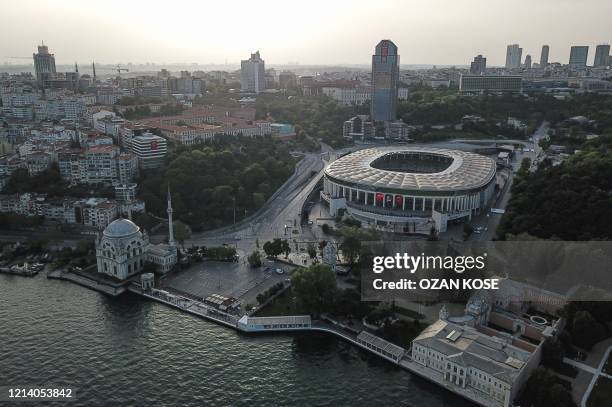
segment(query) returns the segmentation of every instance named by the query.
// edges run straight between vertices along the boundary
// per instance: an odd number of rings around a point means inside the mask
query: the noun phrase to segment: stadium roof
[[[331,164],[325,171],[326,175],[340,182],[365,185],[374,188],[387,188],[429,191],[459,191],[479,188],[488,184],[495,177],[496,164],[492,159],[478,154],[455,150],[421,147],[379,147],[360,150],[340,158]],[[434,173],[415,173],[386,170],[375,168],[371,165],[374,161],[386,155],[396,153],[420,153],[445,156],[453,160],[445,170]]]

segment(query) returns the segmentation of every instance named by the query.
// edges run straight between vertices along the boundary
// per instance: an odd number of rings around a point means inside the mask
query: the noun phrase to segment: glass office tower
[[[392,121],[396,120],[399,76],[399,58],[397,46],[391,40],[383,40],[375,47],[375,53],[372,57],[372,90],[371,113],[371,121],[378,122]]]

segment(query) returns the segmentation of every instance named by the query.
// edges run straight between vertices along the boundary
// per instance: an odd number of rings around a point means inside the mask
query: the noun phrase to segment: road
[[[543,138],[548,136],[549,123],[545,121],[535,130],[529,141],[505,140],[510,143],[520,142],[524,147],[524,152],[515,151],[515,156],[511,163],[511,169],[503,170],[503,174],[507,174],[507,179],[503,189],[496,201],[492,203],[492,207],[505,210],[511,197],[511,190],[514,176],[520,167],[522,160],[526,157],[530,159],[532,163],[531,171],[537,167],[537,163],[536,159],[542,152],[538,142]],[[468,240],[475,241],[491,241],[496,235],[496,231],[502,216],[501,214],[488,213],[474,217],[471,223],[473,227],[479,227],[484,228],[478,233],[473,233]]]
[[[531,157],[531,165],[530,170],[534,172],[537,168],[537,163],[538,157],[540,157],[543,152],[539,144],[540,140],[548,137],[549,122],[544,121],[532,136],[531,140],[533,141],[533,148],[534,150],[533,157]]]
[[[274,238],[296,239],[301,241],[312,237],[312,233],[308,228],[301,230],[300,217],[301,210],[308,196],[321,178],[326,165],[334,159],[333,150],[324,144],[322,153],[313,153],[305,154],[303,159],[298,165],[295,172],[290,178],[266,203],[257,213],[242,221],[230,226],[193,235],[191,239],[184,244],[188,247],[192,244],[211,246],[226,244],[235,246],[240,255],[247,254],[254,250],[257,240],[261,246],[265,242]],[[328,154],[332,156],[331,160],[325,161]]]

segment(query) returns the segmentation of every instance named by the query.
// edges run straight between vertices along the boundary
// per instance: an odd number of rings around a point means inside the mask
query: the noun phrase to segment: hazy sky
[[[593,60],[595,44],[612,42],[612,0],[307,0],[303,1],[279,0],[181,0],[177,1],[135,0],[39,0],[1,0],[0,5],[0,61],[31,62],[7,57],[30,57],[42,39],[51,49],[58,64],[95,61],[107,63],[147,62],[164,63],[236,63],[258,49],[268,64],[283,64],[296,61],[302,64],[369,64],[374,45],[382,38],[392,39],[398,45],[402,64],[468,64],[474,55],[481,53],[487,57],[489,65],[503,65],[505,58],[505,46],[510,43],[518,43],[524,48],[523,55],[531,54],[534,62],[538,61],[542,44],[550,44],[550,60],[567,63],[570,44],[590,45],[589,62]]]

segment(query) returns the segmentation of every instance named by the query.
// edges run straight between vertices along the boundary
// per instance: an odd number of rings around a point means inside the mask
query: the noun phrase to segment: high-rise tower
[[[589,46],[572,46],[570,51],[569,66],[573,68],[586,68],[589,48]]]
[[[399,58],[397,46],[391,40],[381,40],[375,48],[375,53],[372,57],[372,71],[371,76],[372,90],[371,113],[371,121],[378,122],[392,121],[396,120],[399,76]]]
[[[247,60],[241,60],[241,90],[244,92],[260,93],[266,89],[265,82],[265,62],[261,57],[259,51],[257,51]]]
[[[610,57],[610,44],[601,44],[596,46],[594,62],[593,67],[607,67],[610,63],[609,59]]]
[[[542,48],[540,60],[540,68],[544,68],[548,66],[549,62],[549,45],[543,45]]]
[[[508,69],[515,69],[520,68],[521,64],[522,56],[522,48],[520,48],[518,44],[512,44],[507,46],[506,61],[505,67]]]
[[[40,85],[43,81],[43,76],[50,74],[55,74],[56,70],[55,59],[54,54],[50,54],[47,46],[43,43],[38,46],[38,53],[33,53],[33,58],[36,78]]]
[[[171,198],[170,186],[168,184],[167,203],[168,224],[169,232],[169,238],[168,242],[170,246],[175,246],[174,236],[173,231],[173,211],[172,207]]]
[[[477,55],[471,63],[470,68],[470,73],[482,75],[486,72],[486,58],[481,55]]]

